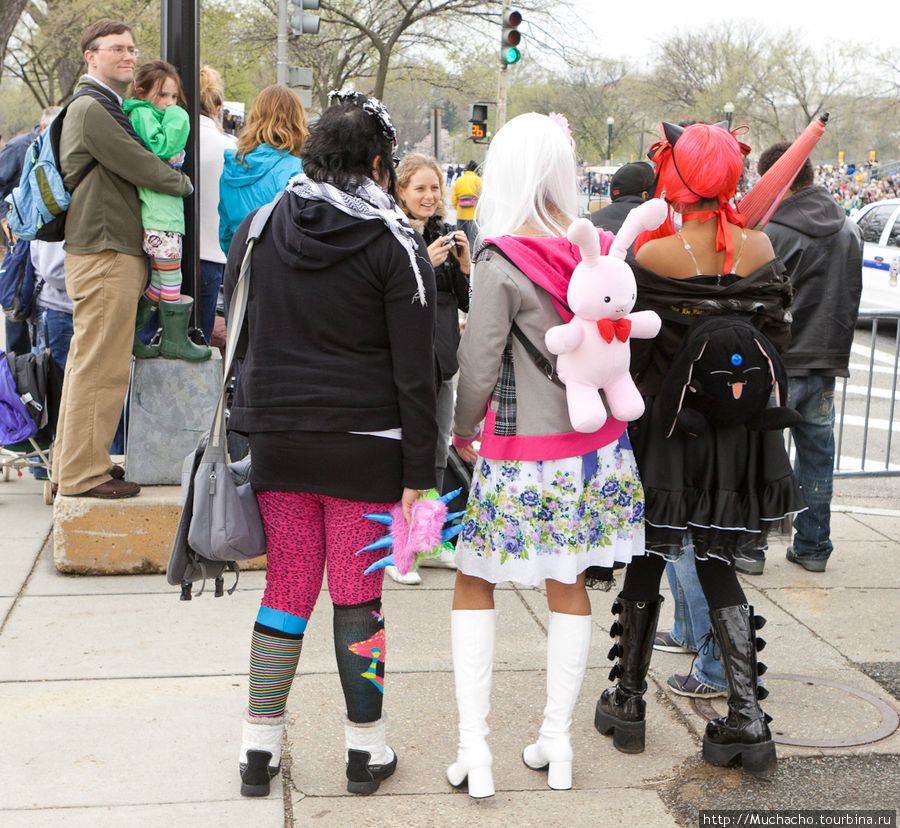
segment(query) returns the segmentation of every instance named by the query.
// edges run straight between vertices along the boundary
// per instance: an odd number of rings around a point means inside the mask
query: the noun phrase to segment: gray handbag
[[[258,210],[250,226],[246,250],[228,314],[227,327],[228,331],[222,389],[209,433],[208,442],[197,464],[194,452],[186,458],[182,488],[185,501],[189,498],[192,509],[186,543],[198,557],[212,561],[234,561],[255,558],[265,553],[265,536],[256,497],[250,485],[250,455],[234,462],[230,459],[226,437],[225,397],[227,381],[245,316],[249,293],[251,258],[254,245],[282,195],[283,191],[273,201]]]

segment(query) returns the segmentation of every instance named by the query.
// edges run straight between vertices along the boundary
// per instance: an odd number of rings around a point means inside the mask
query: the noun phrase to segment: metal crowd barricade
[[[845,455],[845,431],[860,424],[860,417],[848,411],[848,388],[853,388],[854,397],[859,394],[859,387],[855,383],[862,377],[853,370],[853,356],[851,356],[851,377],[843,379],[840,403],[837,407],[835,428],[836,432],[835,477],[853,477],[900,476],[900,458],[892,463],[892,436],[898,384],[898,367],[900,363],[900,311],[859,311],[859,327],[870,326],[866,380],[864,391],[865,405],[861,423],[862,435],[858,458]],[[878,347],[879,325],[882,332],[893,333],[892,356]],[[886,422],[873,417],[873,407],[880,406],[880,399],[888,395]],[[874,382],[878,373],[890,373],[887,391]],[[858,348],[853,351],[858,356]]]

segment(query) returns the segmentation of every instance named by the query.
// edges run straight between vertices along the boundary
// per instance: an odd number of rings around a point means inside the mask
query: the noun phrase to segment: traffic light
[[[292,35],[297,36],[304,34],[319,34],[320,19],[317,15],[307,14],[304,12],[318,10],[320,5],[320,0],[291,0],[293,11],[290,22],[290,26]]]
[[[517,30],[522,21],[522,16],[519,11],[506,9],[503,13],[502,20],[501,49],[501,64],[505,66],[517,63],[521,57],[521,52],[518,47],[521,41],[521,33]]]
[[[487,129],[487,116],[488,108],[486,104],[471,104],[469,124],[469,138],[478,141],[485,138]]]

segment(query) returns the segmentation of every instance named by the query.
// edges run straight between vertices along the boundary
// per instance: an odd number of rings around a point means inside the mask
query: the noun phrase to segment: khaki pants
[[[97,254],[85,255],[65,254],[67,292],[74,303],[73,320],[74,331],[67,362],[53,460],[53,477],[62,495],[80,494],[110,479],[110,449],[122,410],[128,386],[137,303],[146,282],[146,259],[109,250]]]

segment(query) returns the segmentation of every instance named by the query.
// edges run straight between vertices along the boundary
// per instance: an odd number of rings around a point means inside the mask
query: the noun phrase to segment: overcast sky
[[[816,6],[791,0],[755,0],[745,3],[704,0],[633,0],[629,2],[602,0],[574,0],[580,14],[593,33],[597,55],[631,59],[640,64],[653,56],[654,42],[662,41],[676,30],[684,32],[727,20],[757,20],[772,30],[801,29],[810,45],[832,41],[847,41],[872,46],[874,52],[896,46],[898,38],[896,0],[869,0],[861,5],[840,7],[836,4],[823,4]]]

